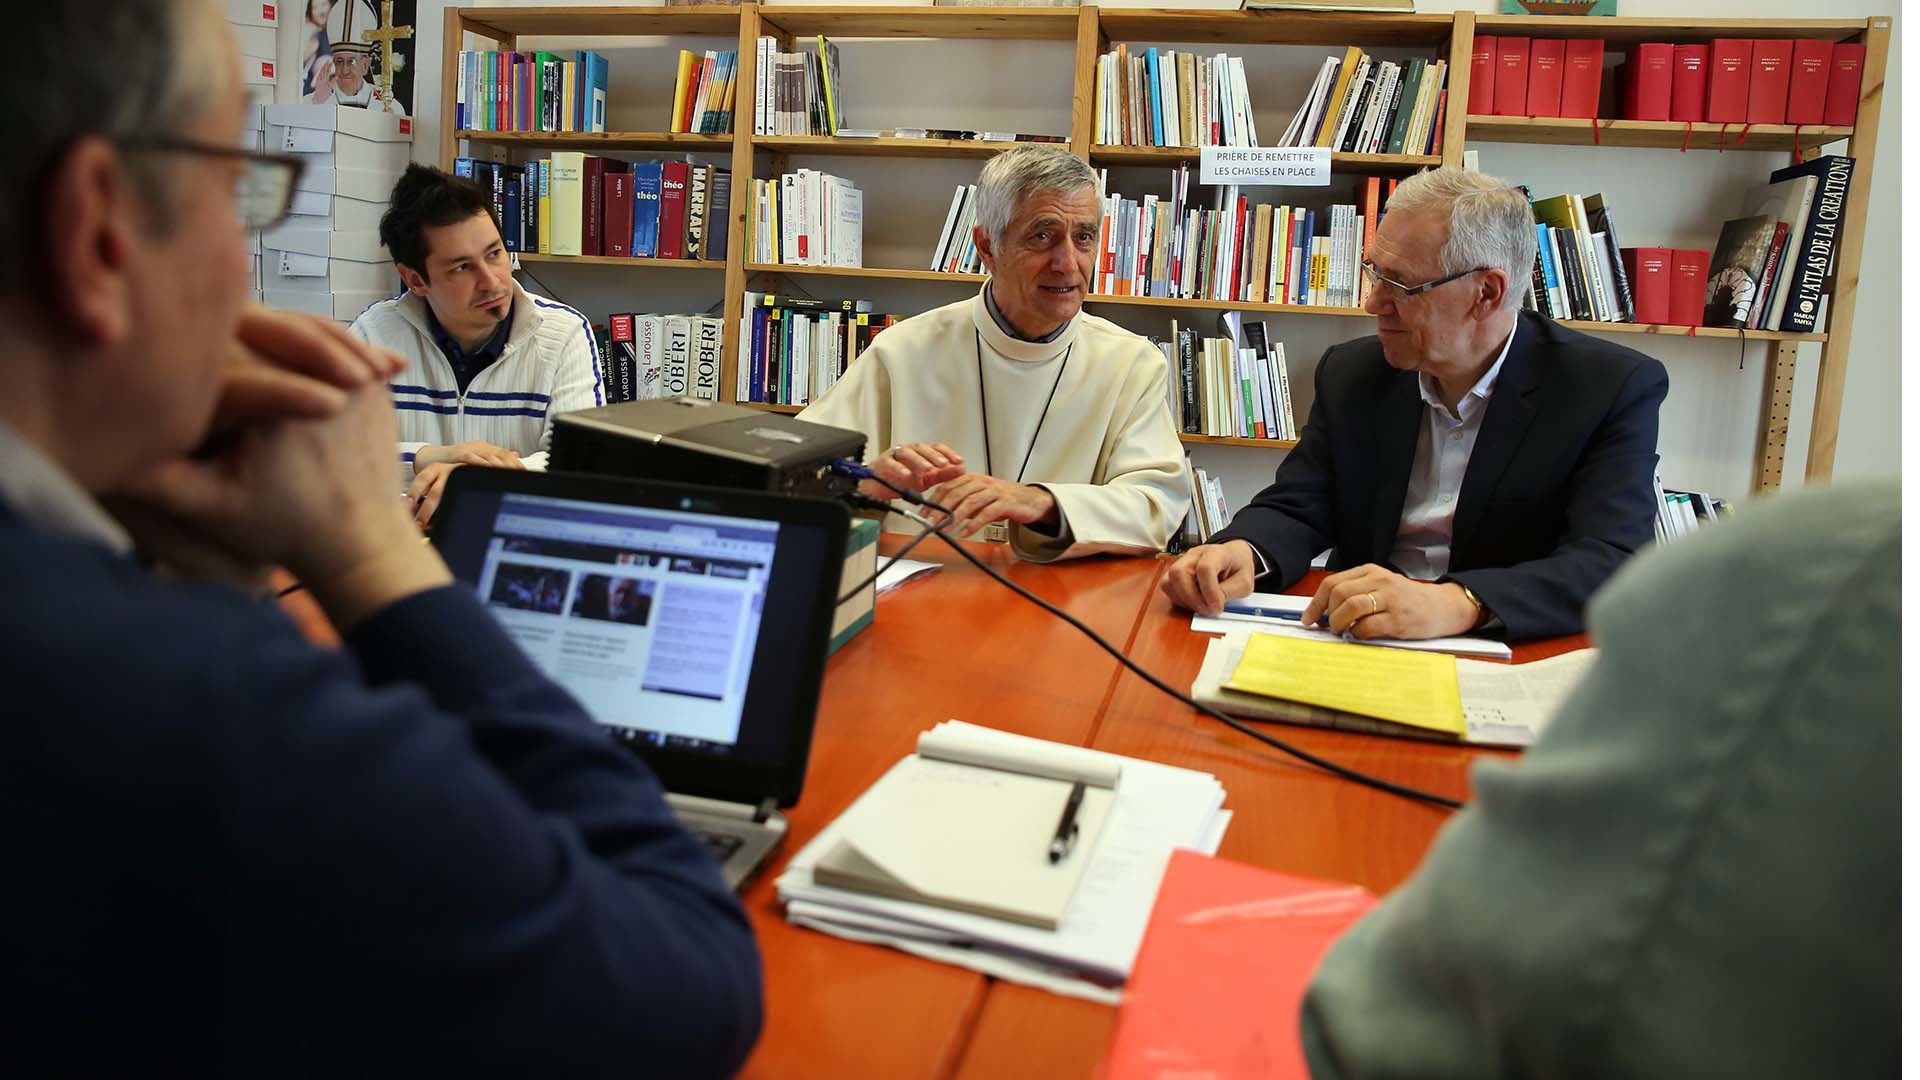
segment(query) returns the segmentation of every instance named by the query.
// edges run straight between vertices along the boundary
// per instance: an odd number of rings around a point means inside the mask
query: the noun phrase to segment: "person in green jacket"
[[[1590,613],[1599,659],[1538,744],[1519,763],[1484,763],[1475,774],[1476,801],[1444,828],[1418,872],[1330,948],[1302,1006],[1302,1042],[1314,1077],[1678,1076],[1739,1078],[1894,1075],[1900,1064],[1900,496],[1895,482],[1766,499],[1728,523],[1633,562],[1595,597]]]

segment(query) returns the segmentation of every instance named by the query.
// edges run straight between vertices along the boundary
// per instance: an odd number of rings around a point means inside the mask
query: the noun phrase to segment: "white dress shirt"
[[[1475,385],[1451,407],[1441,401],[1438,381],[1425,374],[1418,379],[1420,396],[1427,406],[1424,436],[1416,444],[1402,515],[1388,561],[1412,579],[1432,581],[1448,573],[1454,519],[1461,487],[1486,412],[1492,389],[1510,349],[1515,331],[1511,331],[1498,357]]]

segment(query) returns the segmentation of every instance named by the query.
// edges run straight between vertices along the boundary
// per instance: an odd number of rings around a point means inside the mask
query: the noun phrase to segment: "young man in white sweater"
[[[489,193],[473,182],[414,164],[400,178],[381,224],[381,237],[398,267],[406,292],[371,306],[351,327],[355,335],[405,356],[408,366],[391,381],[400,432],[399,452],[403,476],[419,523],[425,525],[437,507],[448,471],[465,463],[520,468],[522,456],[547,449],[554,414],[605,404],[597,349],[587,320],[571,307],[526,293],[514,280]]]
[[[879,336],[828,393],[801,413],[803,420],[864,431],[877,455],[869,462],[876,474],[952,510],[951,530],[960,536],[1005,521],[1016,553],[1037,562],[1104,552],[1146,554],[1161,550],[1188,510],[1181,445],[1166,403],[1166,360],[1147,339],[1080,310],[1090,283],[1099,232],[1100,202],[1097,177],[1085,163],[1058,149],[1030,145],[1002,153],[984,167],[978,187],[979,222],[972,235],[991,276],[979,295],[905,320]],[[869,494],[886,498],[885,488],[868,481]]]

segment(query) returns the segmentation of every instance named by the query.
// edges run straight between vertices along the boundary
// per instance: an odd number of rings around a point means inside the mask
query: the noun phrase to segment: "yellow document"
[[[1254,633],[1226,686],[1234,690],[1348,712],[1460,736],[1465,734],[1465,724],[1454,658],[1450,656],[1335,642],[1322,642]]]

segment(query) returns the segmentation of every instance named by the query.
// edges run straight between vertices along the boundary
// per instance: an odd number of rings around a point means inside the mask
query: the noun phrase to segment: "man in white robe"
[[[962,537],[1003,521],[1015,552],[1037,562],[1106,552],[1149,555],[1162,549],[1189,507],[1181,445],[1166,403],[1165,357],[1147,339],[1081,310],[1098,246],[1100,202],[1096,176],[1085,163],[1056,148],[1031,146],[1006,151],[985,166],[978,186],[979,214],[973,237],[991,277],[977,296],[906,319],[881,333],[828,392],[801,413],[801,419],[865,432],[875,474],[953,511],[949,529]],[[879,498],[891,494],[871,482],[865,488]]]

